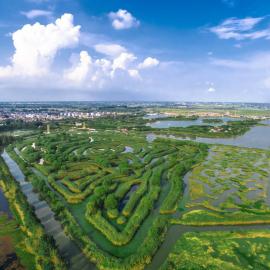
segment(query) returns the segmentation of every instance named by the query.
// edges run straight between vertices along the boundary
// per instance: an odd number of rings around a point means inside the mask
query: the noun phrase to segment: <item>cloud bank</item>
[[[115,43],[97,43],[92,46],[92,53],[86,50],[82,50],[78,53],[73,51],[81,48],[80,40],[81,32],[81,25],[74,25],[74,19],[72,14],[64,14],[53,23],[43,25],[39,23],[27,24],[12,34],[13,43],[15,50],[9,65],[5,66],[0,66],[0,77],[7,83],[16,77],[27,84],[31,84],[31,81],[40,82],[40,85],[47,85],[45,83],[53,80],[56,88],[102,89],[111,85],[122,87],[123,82],[127,82],[131,83],[137,80],[138,82],[142,80],[142,74],[144,69],[150,69],[155,67],[160,63],[157,59],[150,57],[143,59],[135,55],[122,45]],[[56,71],[54,67],[56,56],[64,49],[71,50],[70,55],[76,56],[76,60]],[[41,15],[39,11],[38,13],[31,13],[30,17]],[[127,13],[123,13],[128,17]]]
[[[11,64],[4,67],[0,67],[0,77],[23,76],[42,76],[50,72],[50,68],[56,55],[59,50],[77,45],[79,41],[80,30],[80,26],[74,26],[73,21],[73,16],[70,14],[65,14],[53,23],[47,25],[43,25],[39,23],[36,23],[32,25],[28,24],[23,26],[23,27],[12,34],[13,44],[15,48],[15,51],[11,59]]]
[[[249,53],[249,56],[225,57],[219,58],[217,53],[209,53],[209,48],[206,48],[204,59],[194,58],[180,61],[177,57],[169,56],[153,50],[150,56],[147,48],[142,48],[109,37],[105,35],[83,32],[72,14],[64,14],[52,23],[46,24],[37,23],[27,24],[11,34],[14,48],[14,52],[10,55],[10,62],[6,65],[0,63],[0,92],[3,101],[13,97],[17,99],[44,99],[49,100],[76,99],[129,100],[133,99],[156,100],[206,100],[255,101],[270,101],[270,51]],[[239,19],[235,18],[228,19],[211,30],[221,39],[239,40],[255,38],[262,29],[258,29],[265,17]],[[129,31],[120,32],[112,31],[117,35],[130,35]],[[161,55],[162,60],[156,58],[152,53]],[[170,58],[166,62],[166,57]]]

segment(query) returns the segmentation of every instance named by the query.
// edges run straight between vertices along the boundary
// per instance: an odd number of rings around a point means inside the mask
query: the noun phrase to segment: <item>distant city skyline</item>
[[[4,1],[0,1],[0,101],[18,101],[89,100],[188,101],[266,102],[270,102],[270,3],[266,0],[257,1],[247,0],[207,0],[131,1],[118,0],[107,2],[96,0],[91,1],[81,0],[10,0],[8,4]]]

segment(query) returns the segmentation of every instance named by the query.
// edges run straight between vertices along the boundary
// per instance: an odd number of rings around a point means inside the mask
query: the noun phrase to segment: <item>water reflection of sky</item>
[[[247,132],[243,135],[232,138],[206,138],[198,137],[195,139],[187,138],[189,137],[183,138],[177,137],[177,138],[171,135],[169,136],[164,136],[160,135],[159,137],[165,137],[183,140],[183,139],[192,140],[199,142],[211,144],[220,144],[237,146],[244,147],[256,148],[265,149],[270,149],[270,120],[266,120],[261,122],[265,126],[257,126],[253,127]],[[150,143],[155,137],[155,135],[149,133],[147,139]]]
[[[223,121],[224,122],[214,123],[207,123],[203,122],[203,119],[208,119],[206,118],[199,118],[195,120],[191,120],[185,121],[187,120],[179,121],[172,120],[168,121],[164,120],[160,121],[157,121],[153,123],[151,123],[147,124],[153,128],[160,128],[179,127],[187,127],[197,125],[195,126],[204,125],[219,126],[225,124],[229,121],[236,121],[241,120],[240,118],[236,119],[237,118],[223,117],[221,118],[214,118],[217,119],[222,119]]]
[[[10,218],[11,217],[11,213],[10,211],[8,202],[6,198],[5,198],[3,193],[1,189],[0,190],[0,213],[2,212],[7,214]]]

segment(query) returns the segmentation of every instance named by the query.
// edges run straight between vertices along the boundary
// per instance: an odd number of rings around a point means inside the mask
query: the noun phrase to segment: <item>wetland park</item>
[[[131,110],[117,106],[114,110],[122,112],[85,120],[73,118],[29,124],[25,126],[17,122],[3,122],[2,135],[0,210],[2,214],[0,220],[0,263],[10,270],[13,264],[19,269],[124,269],[229,269],[270,269],[270,135],[269,110],[258,109],[251,113],[240,108],[231,116],[224,116],[225,109],[214,117],[199,116],[201,111],[190,113],[180,109],[172,112],[170,108],[142,107]],[[210,107],[206,110],[212,115],[214,109]]]
[[[116,0],[0,0],[0,270],[270,270],[270,0],[265,0]]]

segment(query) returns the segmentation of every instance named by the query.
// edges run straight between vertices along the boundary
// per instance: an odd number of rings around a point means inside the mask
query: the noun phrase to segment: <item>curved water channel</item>
[[[164,262],[171,251],[172,251],[175,244],[184,233],[191,232],[195,232],[216,231],[241,231],[251,229],[255,229],[257,230],[262,229],[266,229],[270,230],[270,225],[264,225],[266,224],[258,225],[238,225],[230,226],[232,225],[224,226],[190,226],[175,224],[177,225],[171,225],[166,234],[165,239],[153,258],[152,262],[144,269],[151,270],[157,270]]]
[[[259,224],[251,225],[247,224],[241,225],[225,225],[195,226],[176,224],[172,224],[166,233],[165,238],[163,242],[155,254],[151,262],[145,269],[150,270],[155,270],[159,268],[165,261],[169,254],[169,253],[173,251],[173,247],[182,235],[188,232],[196,232],[219,231],[237,231],[252,230],[256,230],[265,229],[270,230],[270,224]],[[184,182],[184,189],[183,198],[180,205],[183,209],[185,203],[189,198],[189,177],[192,172],[188,172],[183,178]],[[176,213],[172,216],[179,219],[184,212],[178,209]],[[189,210],[203,209],[203,207],[194,207]],[[230,211],[234,211],[232,208]]]
[[[54,215],[48,204],[44,201],[39,200],[38,195],[34,192],[31,184],[25,181],[25,177],[16,162],[12,160],[8,154],[5,151],[2,156],[10,170],[11,173],[16,180],[20,185],[23,192],[26,196],[29,203],[31,205],[35,208],[35,212],[41,223],[49,235],[52,235],[55,240],[61,254],[65,258],[70,262],[70,269],[74,270],[79,269],[86,270],[91,269],[95,269],[94,265],[90,264],[81,252],[75,243],[68,238],[63,231],[59,222],[54,217]],[[174,245],[181,235],[187,232],[202,231],[227,231],[249,229],[270,229],[270,225],[259,225],[227,226],[204,226],[200,227],[180,225],[171,225],[166,234],[165,239],[153,258],[152,262],[144,269],[155,270],[159,268],[172,250]]]
[[[259,224],[251,225],[247,224],[239,225],[225,225],[195,226],[176,224],[171,224],[165,236],[165,239],[157,251],[151,262],[145,269],[150,270],[154,270],[159,268],[164,262],[168,256],[170,252],[172,252],[174,246],[177,241],[184,233],[191,232],[195,232],[218,231],[237,231],[252,230],[252,229],[256,230],[265,229],[270,230],[270,224]],[[184,182],[184,189],[183,198],[180,205],[180,209],[184,209],[185,202],[189,199],[189,177],[192,172],[188,172],[183,178]],[[179,219],[184,212],[178,209],[176,213],[172,216]],[[198,206],[194,206],[191,210],[202,209],[206,209],[206,208]],[[235,209],[228,209],[228,211],[235,211]],[[207,209],[209,211],[212,210]]]
[[[37,194],[33,192],[33,188],[31,184],[25,181],[25,177],[15,161],[12,160],[6,152],[4,152],[3,157],[11,172],[14,177],[20,184],[22,190],[27,197],[29,203],[34,206],[36,214],[45,228],[46,232],[54,237],[61,254],[70,261],[72,270],[79,269],[85,270],[88,269],[95,269],[95,266],[90,263],[84,256],[74,242],[71,241],[64,233],[59,222],[54,217],[54,215],[49,206],[45,201],[40,201]],[[176,242],[184,233],[189,232],[218,231],[236,231],[250,229],[270,229],[270,225],[263,224],[259,225],[210,226],[189,226],[177,224],[170,226],[165,236],[165,239],[155,254],[152,261],[145,269],[152,270],[158,269],[166,259],[168,255],[172,250]],[[244,135],[238,138],[226,139],[216,139],[198,138],[195,140],[208,143],[218,143],[232,145],[269,149],[270,128],[269,121],[266,126],[256,126]],[[148,134],[147,139],[150,142],[160,136],[153,134]],[[188,185],[186,185],[184,199],[188,193]],[[257,136],[255,140],[250,140],[251,136],[255,134]],[[154,212],[158,212],[158,208],[156,205]],[[180,216],[182,212],[178,211],[176,215]],[[189,180],[187,176],[185,178],[185,182]],[[184,138],[175,138],[179,140]],[[261,138],[265,137],[266,138],[261,140]]]
[[[270,225],[265,224],[249,225],[231,225],[223,226],[225,225],[205,226],[193,226],[177,224],[172,224],[169,228],[165,235],[165,239],[159,248],[154,256],[152,261],[145,269],[151,270],[155,270],[159,268],[164,262],[173,248],[178,239],[185,233],[190,232],[219,231],[241,231],[251,229],[265,229],[270,230]],[[179,137],[171,136],[157,135],[153,133],[149,133],[146,138],[149,143],[153,141],[158,137],[165,138],[169,138],[181,140],[194,140],[200,142],[211,144],[220,144],[237,146],[253,148],[270,149],[270,121],[266,120],[261,123],[265,126],[256,126],[252,128],[246,133],[244,135],[233,138],[224,139],[220,138],[195,138],[197,139]],[[184,177],[184,188],[183,199],[180,206],[183,207],[185,203],[188,199],[189,193],[189,179],[190,171]],[[182,212],[178,210],[173,216],[179,218],[182,214]]]
[[[8,202],[4,195],[3,191],[1,189],[0,187],[0,216],[2,212],[3,213],[6,214],[10,219],[12,216],[11,211],[10,211]]]
[[[29,204],[34,207],[36,216],[40,221],[44,228],[47,234],[53,237],[55,241],[59,251],[62,257],[67,261],[69,265],[68,269],[73,270],[86,270],[97,269],[85,256],[81,251],[75,242],[70,239],[65,233],[59,221],[57,221],[55,217],[53,212],[47,202],[39,199],[39,195],[34,191],[31,183],[27,182],[23,173],[15,161],[10,157],[6,151],[3,151],[2,157],[7,165],[11,173],[14,178],[20,185],[22,191],[26,197]]]

